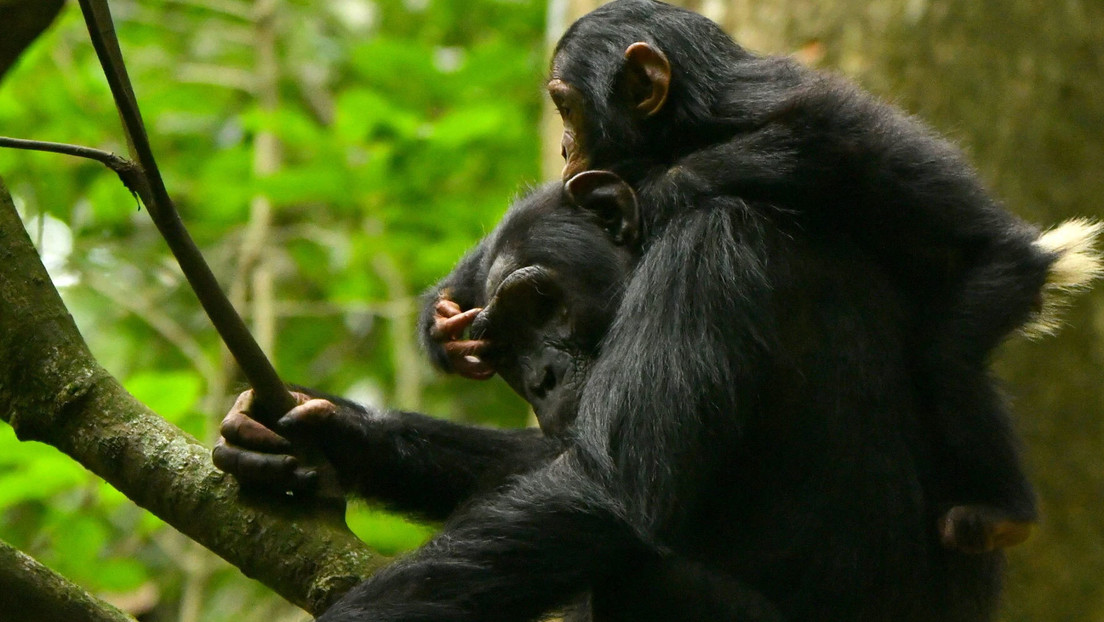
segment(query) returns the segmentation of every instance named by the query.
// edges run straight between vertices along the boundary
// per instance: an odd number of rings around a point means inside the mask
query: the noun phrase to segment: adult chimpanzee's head
[[[544,431],[557,434],[575,418],[578,398],[587,370],[613,320],[625,284],[639,254],[639,214],[634,193],[619,177],[604,171],[589,171],[576,176],[563,185],[550,183],[514,204],[487,240],[482,269],[487,303],[471,328],[473,337],[490,343],[482,357],[515,390],[531,404]]]
[[[666,161],[695,147],[699,142],[716,140],[715,102],[731,83],[738,63],[756,58],[735,44],[717,24],[696,13],[651,0],[618,0],[602,6],[574,23],[560,40],[553,58],[548,90],[564,121],[562,150],[565,160],[564,179],[589,168],[601,168],[632,159]]]

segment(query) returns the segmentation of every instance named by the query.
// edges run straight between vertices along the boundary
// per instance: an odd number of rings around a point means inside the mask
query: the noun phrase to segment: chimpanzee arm
[[[650,533],[660,534],[681,528],[681,521],[711,484],[718,462],[732,457],[747,419],[754,416],[755,400],[761,389],[758,383],[772,366],[766,355],[776,351],[776,316],[770,302],[774,288],[766,272],[769,236],[782,237],[775,228],[763,225],[762,216],[738,200],[720,197],[676,217],[660,231],[638,265],[582,398],[579,419],[604,432],[603,440],[614,463],[613,473],[629,496],[629,508]],[[771,256],[776,264],[783,258]]]
[[[501,486],[508,477],[540,467],[564,450],[562,441],[544,435],[537,429],[501,430],[458,424],[415,413],[375,410],[340,398],[316,399],[300,394],[301,405],[281,418],[279,430],[313,438],[335,470],[344,490],[383,502],[397,510],[441,521],[472,496]],[[246,392],[223,422],[221,439],[214,451],[215,464],[247,485],[251,484],[283,491],[309,489],[314,476],[289,455],[291,444],[250,418],[251,394]]]

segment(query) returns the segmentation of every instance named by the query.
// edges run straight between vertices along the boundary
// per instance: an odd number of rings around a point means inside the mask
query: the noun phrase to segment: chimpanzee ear
[[[631,103],[642,116],[651,116],[659,112],[665,104],[669,91],[671,76],[671,66],[665,54],[657,48],[645,42],[635,42],[627,48],[624,55],[626,61],[625,74]]]
[[[637,198],[632,188],[613,172],[599,170],[581,172],[566,182],[565,189],[571,202],[583,210],[592,213],[609,233],[615,244],[630,247],[638,247],[640,235],[640,216]]]

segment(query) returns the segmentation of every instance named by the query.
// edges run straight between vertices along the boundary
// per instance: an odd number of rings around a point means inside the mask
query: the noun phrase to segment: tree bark
[[[373,553],[344,526],[340,516],[306,515],[293,500],[242,493],[234,480],[212,467],[209,449],[139,403],[94,360],[43,267],[4,186],[0,180],[0,419],[10,423],[21,440],[37,440],[58,448],[142,506],[292,602],[316,614],[387,561]]]

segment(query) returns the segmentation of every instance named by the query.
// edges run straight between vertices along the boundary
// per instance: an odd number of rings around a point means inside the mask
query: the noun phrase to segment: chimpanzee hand
[[[477,307],[463,312],[456,302],[443,296],[435,303],[433,323],[429,331],[430,339],[442,349],[449,364],[455,373],[468,378],[482,380],[492,377],[496,371],[479,357],[487,345],[486,340],[463,339],[463,333],[472,323],[482,309]]]
[[[216,444],[212,455],[215,466],[232,475],[244,486],[264,488],[282,492],[315,492],[340,479],[337,472],[344,471],[340,461],[335,463],[330,456],[363,436],[368,413],[301,393],[292,392],[298,404],[278,421],[277,426],[283,436],[250,417],[254,397],[252,391],[246,391],[239,396],[220,426],[221,437]],[[296,455],[297,445],[288,438],[305,440],[322,449],[326,460],[320,464],[304,465]]]

